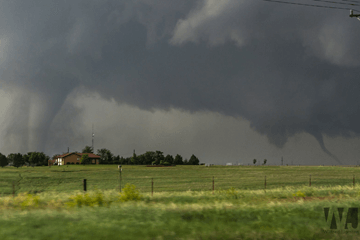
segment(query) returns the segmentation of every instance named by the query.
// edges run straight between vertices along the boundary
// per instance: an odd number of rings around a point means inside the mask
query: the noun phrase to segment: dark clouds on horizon
[[[187,0],[89,1],[54,1],[50,0],[22,1],[1,1],[0,20],[1,57],[0,80],[6,86],[24,89],[30,95],[37,95],[41,104],[37,121],[34,125],[38,150],[44,150],[51,124],[70,92],[79,87],[98,92],[104,99],[114,99],[120,103],[126,103],[146,110],[175,108],[193,112],[202,111],[211,111],[248,120],[256,131],[267,136],[270,142],[278,147],[282,147],[290,137],[303,132],[313,135],[319,142],[322,149],[327,152],[321,138],[325,135],[331,137],[358,137],[360,133],[359,96],[360,85],[359,81],[360,49],[356,40],[360,37],[360,22],[348,17],[348,12],[281,5],[254,0]],[[29,111],[16,110],[9,118],[22,120],[10,122],[5,135],[15,138],[23,134],[22,127],[30,118]],[[30,104],[26,97],[22,96],[16,100],[25,108]],[[28,140],[22,138],[22,151],[27,151]]]

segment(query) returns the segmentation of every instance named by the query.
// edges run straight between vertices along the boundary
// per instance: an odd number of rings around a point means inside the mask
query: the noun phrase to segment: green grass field
[[[360,183],[360,168],[356,167],[333,167],[285,166],[281,167],[277,166],[216,166],[212,167],[198,166],[155,167],[135,166],[123,166],[122,177],[122,184],[130,183],[136,185],[141,192],[151,192],[151,180],[154,179],[154,192],[171,191],[203,191],[212,190],[212,180],[214,176],[215,189],[227,189],[233,187],[239,189],[248,189],[253,190],[260,189],[264,189],[265,175],[267,182],[267,189],[290,186],[295,187],[309,186],[309,177],[311,174],[311,185],[316,186],[352,186],[353,177],[358,178]],[[61,192],[70,192],[76,190],[82,190],[82,180],[87,179],[87,188],[90,190],[99,189],[106,190],[119,189],[119,172],[116,165],[99,165],[79,166],[74,165],[70,166],[36,167],[35,168],[29,167],[16,168],[10,167],[0,168],[0,194],[12,194],[12,183],[15,182],[16,193],[33,191],[42,192],[52,191]]]
[[[0,191],[3,195],[0,199],[0,227],[0,239],[224,239],[360,239],[359,230],[351,231],[338,223],[338,228],[329,233],[330,225],[325,220],[324,207],[359,207],[360,186],[353,187],[353,176],[360,178],[360,167],[315,167],[237,166],[230,167],[218,166],[208,168],[204,166],[181,166],[161,168],[149,168],[142,166],[123,166],[122,179],[122,187],[127,183],[135,184],[141,196],[140,200],[126,201],[124,190],[119,194],[119,172],[116,166],[54,166],[56,167],[14,168],[0,168]],[[82,179],[87,179],[88,194],[82,191]],[[12,194],[12,181],[15,181],[16,193],[14,198]],[[154,195],[151,194],[151,178],[154,178]],[[213,176],[215,181],[215,192],[211,191]],[[313,186],[309,187],[309,175],[311,176]],[[265,191],[264,180],[266,175],[267,187]]]

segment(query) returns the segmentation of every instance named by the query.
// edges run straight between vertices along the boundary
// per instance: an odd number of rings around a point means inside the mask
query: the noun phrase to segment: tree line
[[[148,151],[138,156],[134,151],[133,156],[125,158],[119,155],[115,156],[109,149],[104,148],[102,149],[98,149],[96,154],[100,156],[100,164],[109,164],[132,165],[199,165],[200,161],[194,154],[188,159],[184,158],[178,154],[174,157],[172,155],[168,154],[165,156],[163,152],[159,151]],[[92,147],[86,146],[82,151],[82,153],[94,153]]]
[[[107,164],[130,165],[199,165],[200,161],[194,154],[188,159],[184,158],[178,154],[174,157],[168,154],[165,156],[163,152],[159,151],[148,151],[140,155],[136,155],[134,151],[133,156],[125,158],[119,155],[115,156],[111,151],[105,148],[97,149],[97,153],[100,157],[100,164]],[[11,153],[6,156],[0,153],[0,166],[3,167],[9,164],[15,167],[20,167],[24,165],[35,166],[47,166],[50,159],[54,159],[61,154],[56,154],[51,158],[43,152],[29,152],[25,154],[17,153]],[[82,153],[94,153],[92,147],[86,146],[82,151]],[[81,164],[90,164],[90,159],[83,155],[81,160]]]
[[[49,156],[42,152],[29,152],[25,154],[17,153],[11,153],[7,156],[4,155],[0,153],[0,166],[2,167],[6,166],[10,163],[12,166],[16,167],[20,167],[26,164],[32,166],[44,166],[48,165],[48,161],[50,158]]]

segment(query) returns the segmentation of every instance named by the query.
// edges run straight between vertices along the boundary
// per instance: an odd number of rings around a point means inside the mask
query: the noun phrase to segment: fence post
[[[119,182],[120,194],[122,190],[121,187],[122,175],[121,177],[122,169],[121,165],[118,165],[119,171]]]
[[[213,195],[214,193],[214,175],[213,178],[213,182],[212,180],[213,186]]]
[[[311,187],[311,174],[309,177],[309,187]]]
[[[151,196],[153,196],[153,179],[152,177],[152,181],[151,184],[152,182],[151,187]]]
[[[355,176],[353,174],[353,188],[355,188]]]
[[[86,179],[83,179],[83,189],[85,193],[87,189],[86,186]]]
[[[266,175],[265,178],[265,189],[266,191],[266,187],[267,183],[266,180]]]
[[[15,181],[12,182],[13,198],[15,195]]]

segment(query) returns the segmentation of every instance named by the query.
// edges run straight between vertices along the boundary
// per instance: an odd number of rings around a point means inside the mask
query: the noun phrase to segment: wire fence
[[[355,187],[356,183],[355,175],[343,176],[335,176],[333,177],[317,175],[305,175],[299,176],[289,179],[283,179],[276,176],[272,176],[260,175],[248,177],[239,177],[230,175],[212,176],[197,176],[189,177],[175,176],[151,177],[147,176],[141,177],[126,177],[114,176],[106,178],[86,177],[88,178],[72,177],[53,179],[45,176],[41,177],[25,176],[20,174],[15,178],[3,178],[0,182],[0,193],[2,196],[13,195],[23,192],[31,193],[54,192],[70,192],[78,190],[80,191],[103,190],[116,190],[120,192],[123,187],[127,184],[133,184],[143,193],[168,192],[195,191],[210,191],[233,188],[239,189],[250,190],[269,189],[283,187],[302,187],[306,186],[310,187],[341,186],[348,186]]]

